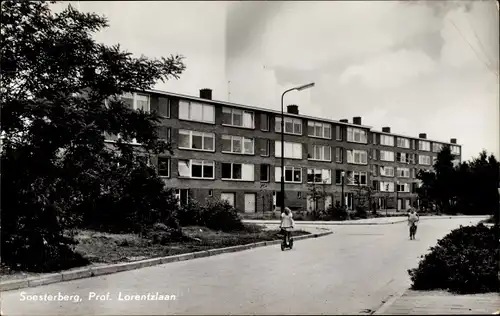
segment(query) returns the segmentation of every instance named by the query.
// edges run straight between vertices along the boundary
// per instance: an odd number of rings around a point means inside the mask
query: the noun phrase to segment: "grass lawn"
[[[87,257],[93,266],[116,263],[129,262],[151,258],[168,256],[213,249],[247,244],[264,241],[270,241],[282,238],[279,234],[279,230],[267,230],[262,226],[251,224],[245,224],[245,230],[230,233],[211,230],[207,228],[198,226],[184,227],[183,231],[186,236],[190,237],[190,241],[178,242],[173,242],[163,245],[157,244],[153,244],[151,240],[145,239],[135,234],[115,234],[86,230],[79,231],[75,238],[80,242],[76,247],[76,251]],[[12,271],[2,266],[0,269],[0,280],[3,281],[14,279],[25,278],[40,275],[36,273],[26,273],[18,271]],[[311,234],[308,232],[297,230],[292,233],[293,236],[297,236]]]

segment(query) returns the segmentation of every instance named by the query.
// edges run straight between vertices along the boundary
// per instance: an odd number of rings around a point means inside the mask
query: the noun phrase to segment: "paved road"
[[[421,255],[440,238],[453,228],[481,220],[479,219],[448,219],[422,221],[416,240],[411,242],[407,237],[407,227],[404,223],[388,225],[360,226],[339,226],[331,227],[335,234],[326,237],[298,241],[293,250],[282,252],[278,246],[263,247],[241,252],[168,264],[110,275],[73,281],[34,288],[1,293],[3,315],[75,315],[92,314],[96,315],[125,314],[131,315],[204,314],[359,314],[366,310],[375,310],[391,295],[405,290],[410,285],[406,269],[416,266]],[[59,294],[77,294],[82,298],[82,302],[46,302],[20,301],[22,291],[27,295]],[[176,295],[176,299],[169,301],[118,301],[119,292],[123,295],[157,292],[167,295]],[[102,301],[88,300],[89,292],[109,293],[111,300]]]

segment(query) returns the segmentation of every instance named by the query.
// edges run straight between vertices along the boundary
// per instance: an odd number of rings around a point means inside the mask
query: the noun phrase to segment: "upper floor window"
[[[192,101],[180,100],[179,103],[179,119],[195,121],[214,124],[215,122],[215,114],[213,105],[205,104],[197,102]]]
[[[284,157],[287,158],[298,159],[302,159],[302,153],[303,147],[301,143],[285,142],[284,143]],[[281,141],[275,141],[275,157],[281,157]]]
[[[430,142],[426,141],[424,141],[420,140],[418,144],[419,148],[418,149],[422,151],[430,151]]]
[[[285,166],[284,173],[284,180],[285,182],[298,183],[302,183],[302,167]],[[275,182],[281,182],[281,167],[275,167]]]
[[[362,164],[366,165],[367,163],[367,152],[362,150],[347,150],[347,163],[356,164]]]
[[[377,134],[373,133],[372,135],[373,139],[372,141],[373,145],[376,145],[377,143]]]
[[[215,137],[214,133],[209,133],[201,132],[186,130],[179,130],[179,138],[178,147],[181,149],[189,149],[205,151],[214,151],[215,145]]]
[[[397,168],[397,177],[401,177],[408,178],[410,177],[410,169],[408,168]]]
[[[233,108],[223,107],[223,111],[222,124],[225,125],[240,127],[249,128],[254,128],[254,112],[248,111]]]
[[[386,135],[382,135],[381,133],[380,138],[380,145],[389,146],[394,146],[394,137],[392,136]]]
[[[285,117],[284,120],[284,133],[291,134],[302,135],[302,120],[297,118]],[[281,132],[281,118],[282,117],[278,116],[275,119],[275,131],[279,133]]]
[[[309,145],[308,155],[309,157],[308,158],[312,160],[331,161],[331,148],[330,146],[322,145]]]
[[[331,139],[331,124],[312,121],[308,121],[308,136],[330,139]]]
[[[335,152],[336,157],[335,158],[335,162],[339,163],[343,163],[343,148],[338,147],[334,148],[336,149],[336,154]]]
[[[379,191],[384,192],[394,192],[394,182],[381,182],[379,183],[380,187]]]
[[[341,141],[343,140],[342,134],[342,130],[341,126],[338,126],[338,124],[335,128],[336,140]]]
[[[254,154],[254,138],[248,138],[239,136],[227,135],[222,135],[222,152],[234,153],[243,154]]]
[[[442,150],[443,146],[443,144],[435,143],[432,144],[433,150],[433,152],[440,152]]]
[[[406,138],[397,137],[397,147],[404,148],[410,148],[410,140]]]
[[[450,148],[452,154],[456,155],[460,155],[460,146],[458,146],[452,145]]]
[[[409,161],[408,156],[408,154],[403,152],[398,152],[396,156],[396,158],[397,162],[406,163]]]
[[[397,183],[397,188],[398,192],[410,192],[410,187],[409,183]]]
[[[347,141],[352,142],[363,143],[367,144],[367,131],[362,129],[352,127],[348,127],[347,130]]]
[[[214,179],[214,165],[215,165],[214,161],[198,160],[190,159],[192,160],[178,160],[178,169],[179,177],[183,177],[197,179]]]
[[[310,183],[331,184],[331,170],[329,169],[308,169],[307,172],[307,182]]]
[[[254,164],[230,163],[222,163],[221,168],[221,178],[224,180],[237,180],[250,181],[254,181]]]
[[[125,105],[131,109],[136,110],[142,110],[148,112],[150,111],[150,99],[149,95],[145,94],[135,93],[126,93],[121,96],[121,100],[125,103]]]
[[[394,168],[389,166],[380,166],[380,176],[393,177],[394,177]]]
[[[347,174],[347,184],[350,185],[367,185],[367,172],[348,171]]]
[[[260,124],[260,129],[263,131],[269,131],[270,125],[270,116],[266,113],[261,113]]]
[[[394,161],[394,152],[390,151],[380,151],[380,160],[383,161]]]
[[[431,157],[426,155],[419,155],[419,164],[424,165],[431,165]]]
[[[157,159],[157,165],[158,175],[161,177],[169,177],[170,175],[170,158],[168,157],[163,157],[159,156]]]

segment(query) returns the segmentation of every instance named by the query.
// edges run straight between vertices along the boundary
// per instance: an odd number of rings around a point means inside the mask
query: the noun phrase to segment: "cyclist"
[[[410,208],[409,212],[408,213],[408,224],[410,228],[410,239],[415,239],[415,235],[417,230],[417,224],[419,221],[419,217],[417,213],[414,208]]]
[[[284,210],[281,215],[281,221],[280,228],[284,236],[284,240],[286,245],[288,245],[290,239],[290,235],[291,233],[289,229],[294,227],[294,222],[291,210],[287,207],[285,207]]]

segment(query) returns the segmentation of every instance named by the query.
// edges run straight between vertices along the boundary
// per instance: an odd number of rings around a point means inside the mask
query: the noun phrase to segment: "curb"
[[[371,315],[381,315],[385,314],[390,307],[400,298],[409,290],[407,289],[399,293],[390,295],[386,302],[381,305],[378,309],[371,313]]]
[[[266,241],[249,244],[208,250],[165,257],[148,259],[132,262],[114,264],[102,266],[83,268],[75,270],[44,275],[39,277],[35,277],[18,280],[5,281],[0,283],[0,290],[1,292],[56,283],[73,280],[105,275],[148,267],[174,262],[177,262],[206,257],[227,253],[236,252],[261,247],[280,244],[282,240],[274,240],[272,241]],[[332,234],[334,232],[324,232],[293,237],[294,240],[301,240],[321,237]]]

